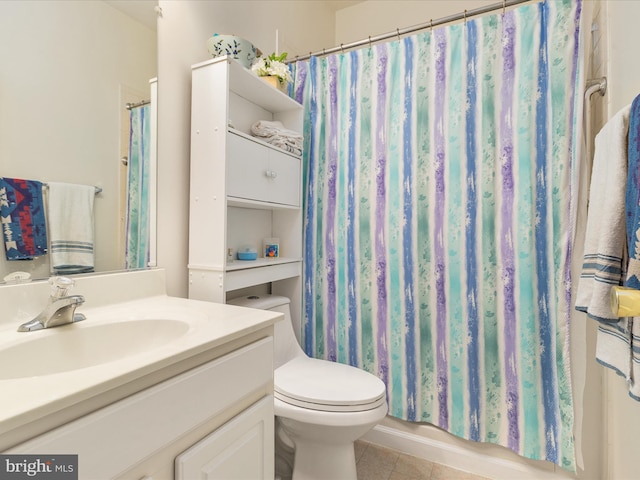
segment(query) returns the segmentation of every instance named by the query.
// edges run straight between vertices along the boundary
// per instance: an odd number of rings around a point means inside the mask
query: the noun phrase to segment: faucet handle
[[[49,278],[49,283],[51,286],[51,298],[56,299],[61,298],[67,296],[69,292],[75,284],[74,280],[67,277],[61,276],[54,276]]]

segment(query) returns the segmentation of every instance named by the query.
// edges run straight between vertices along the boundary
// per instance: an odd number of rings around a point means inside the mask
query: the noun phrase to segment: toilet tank
[[[277,368],[295,357],[305,355],[296,338],[293,328],[289,305],[291,300],[287,297],[268,294],[262,294],[258,295],[252,295],[235,298],[227,301],[227,304],[262,310],[276,311],[284,314],[284,319],[274,325],[274,369]]]

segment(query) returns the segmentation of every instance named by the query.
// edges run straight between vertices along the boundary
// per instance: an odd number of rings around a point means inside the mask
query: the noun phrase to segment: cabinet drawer
[[[251,268],[247,268],[234,270],[229,270],[226,278],[225,291],[231,291],[264,283],[272,282],[289,278],[299,277],[301,274],[301,261],[295,260],[284,263],[273,263],[268,259],[252,263]]]
[[[299,158],[295,157],[234,133],[230,132],[227,136],[227,196],[236,198],[294,206],[299,207],[300,201],[301,162]]]

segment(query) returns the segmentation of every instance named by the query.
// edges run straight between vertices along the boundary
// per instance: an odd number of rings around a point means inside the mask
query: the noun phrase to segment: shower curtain
[[[555,0],[527,6],[354,51],[296,63],[293,96],[305,106],[304,276],[303,345],[309,355],[357,366],[377,375],[386,383],[391,416],[415,422],[428,422],[466,439],[503,445],[524,456],[550,461],[575,472],[573,421],[568,342],[571,289],[570,265],[577,128],[574,112],[581,96],[577,93],[580,2]]]
[[[149,202],[150,134],[150,105],[140,106],[130,110],[130,133],[127,188],[127,208],[125,240],[126,249],[125,254],[125,265],[127,269],[144,268],[148,266],[149,256],[149,221]]]

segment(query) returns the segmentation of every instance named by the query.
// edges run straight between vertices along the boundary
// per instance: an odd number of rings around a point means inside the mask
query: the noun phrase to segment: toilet
[[[365,434],[386,416],[388,409],[384,383],[374,375],[351,366],[307,357],[301,348],[295,336],[291,319],[288,298],[274,295],[245,296],[228,301],[229,304],[284,313],[285,319],[274,326],[274,403],[276,419],[276,476],[284,479],[292,476],[293,480],[348,480],[357,478],[354,450],[354,442]]]

